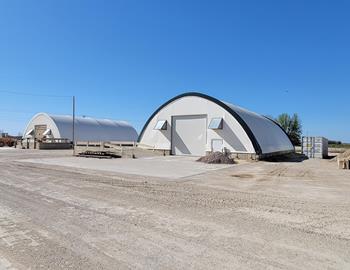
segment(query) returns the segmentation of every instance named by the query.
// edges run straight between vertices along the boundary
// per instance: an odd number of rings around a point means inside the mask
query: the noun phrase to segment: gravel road
[[[64,167],[20,162],[21,159],[45,158],[69,155],[67,151],[40,151],[0,150],[0,269],[200,269],[350,269],[350,173],[335,169],[336,165],[328,161],[311,160],[300,163],[269,163],[265,162],[242,164],[176,181],[163,181],[159,178],[130,176]]]

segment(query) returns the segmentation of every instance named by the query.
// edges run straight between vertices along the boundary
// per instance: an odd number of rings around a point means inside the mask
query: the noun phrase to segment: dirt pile
[[[229,154],[227,154],[219,152],[215,152],[211,153],[198,159],[197,161],[209,164],[234,164],[234,162],[233,158],[231,158],[230,159]]]

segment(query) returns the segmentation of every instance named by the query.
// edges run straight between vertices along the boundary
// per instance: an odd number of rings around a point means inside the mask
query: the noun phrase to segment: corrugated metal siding
[[[308,136],[302,138],[302,153],[306,156],[310,158],[326,158],[328,155],[328,141],[326,138],[322,137],[312,137]]]

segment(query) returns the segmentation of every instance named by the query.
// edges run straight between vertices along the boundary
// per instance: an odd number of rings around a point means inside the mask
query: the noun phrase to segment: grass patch
[[[350,144],[346,143],[342,144],[329,144],[329,148],[343,148],[350,149]]]

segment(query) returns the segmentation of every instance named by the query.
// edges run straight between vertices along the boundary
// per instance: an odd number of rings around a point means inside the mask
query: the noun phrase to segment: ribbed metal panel
[[[307,136],[302,138],[302,153],[306,156],[310,158],[321,158],[319,159],[326,158],[328,155],[328,141],[326,138],[322,137],[317,137]]]

